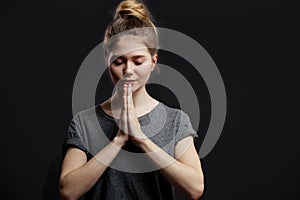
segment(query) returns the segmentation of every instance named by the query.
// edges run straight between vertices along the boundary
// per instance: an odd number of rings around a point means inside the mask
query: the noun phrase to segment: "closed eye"
[[[123,61],[120,59],[115,59],[117,60],[113,61],[113,64],[117,66],[121,65],[122,63],[123,65]]]
[[[143,64],[144,60],[145,61],[144,57],[141,58],[140,56],[139,58],[134,60],[135,65],[139,65]]]
[[[137,62],[136,60],[135,65],[140,65],[144,62]]]

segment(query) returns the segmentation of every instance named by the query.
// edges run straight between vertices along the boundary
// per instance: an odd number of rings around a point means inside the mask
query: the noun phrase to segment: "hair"
[[[113,21],[110,23],[106,30],[104,40],[104,46],[106,57],[114,43],[108,40],[110,38],[113,36],[123,32],[127,35],[132,35],[140,37],[147,47],[149,51],[152,56],[157,53],[158,47],[158,35],[156,27],[153,22],[153,19],[148,9],[144,3],[134,0],[125,0],[120,3],[116,9]]]

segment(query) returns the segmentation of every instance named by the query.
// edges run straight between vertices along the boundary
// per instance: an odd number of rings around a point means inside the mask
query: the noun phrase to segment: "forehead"
[[[140,54],[143,55],[149,53],[148,50],[147,46],[146,46],[141,37],[129,35],[126,35],[119,37],[117,42],[116,43],[112,48],[110,51],[108,58],[108,60],[109,60],[114,57],[125,56],[131,56]]]

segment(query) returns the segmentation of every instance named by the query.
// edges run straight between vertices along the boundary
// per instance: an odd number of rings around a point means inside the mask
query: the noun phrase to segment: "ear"
[[[158,54],[157,53],[153,55],[152,58],[153,63],[156,64],[158,59]]]
[[[152,58],[153,65],[151,71],[153,71],[156,65],[158,58],[158,54],[157,53],[153,55]]]

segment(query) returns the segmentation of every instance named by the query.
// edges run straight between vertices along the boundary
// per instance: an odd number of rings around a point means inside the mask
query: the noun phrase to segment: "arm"
[[[126,122],[127,118],[124,105],[126,105],[126,96],[124,95],[122,100],[123,100],[120,116],[121,120],[119,126],[120,127],[116,136],[111,143],[110,143],[96,154],[93,158],[88,161],[84,152],[78,149],[74,148],[70,148],[67,152],[62,165],[62,169],[60,179],[60,193],[63,200],[70,200],[77,199],[87,192],[97,181],[105,171],[108,165],[113,161],[127,141],[128,141],[129,137],[123,130],[127,130],[127,126]]]
[[[88,161],[84,152],[76,148],[68,148],[67,152],[63,161],[60,179],[60,195],[63,200],[69,200],[78,199],[92,187],[102,175],[108,166],[99,162],[105,160],[105,163],[108,164],[112,162],[119,152],[121,148],[125,143],[126,139],[123,138],[128,136],[122,134],[120,130],[117,136],[113,139],[114,140],[96,154],[93,158]]]
[[[126,119],[127,123],[126,130],[129,134],[131,140],[144,151],[155,164],[159,167],[161,172],[165,177],[168,181],[182,189],[193,199],[198,199],[202,195],[204,188],[204,180],[199,157],[195,149],[192,136],[187,137],[178,142],[175,148],[175,159],[163,150],[149,139],[142,131],[135,112],[135,108],[132,99],[132,86],[130,85],[124,87],[124,106]]]
[[[149,157],[154,163],[160,167],[162,167],[160,171],[165,177],[169,181],[173,184],[184,190],[192,199],[198,199],[202,195],[204,188],[204,179],[201,166],[199,157],[194,147],[193,138],[189,136],[180,141],[176,146],[175,151],[175,159],[168,154],[159,147],[149,139],[145,138],[141,140],[136,141],[138,146],[145,152],[148,152]]]
[[[165,176],[168,181],[182,189],[193,199],[198,199],[202,195],[204,188],[204,180],[199,157],[195,149],[192,136],[187,137],[178,142],[175,148],[175,159],[163,150],[149,139],[142,131],[135,112],[135,108],[132,99],[132,86],[130,85],[124,88],[125,97],[127,97],[124,101],[125,114],[127,111],[127,119],[128,123],[126,128],[131,140],[133,140],[135,144],[141,148],[160,169],[161,173]]]

